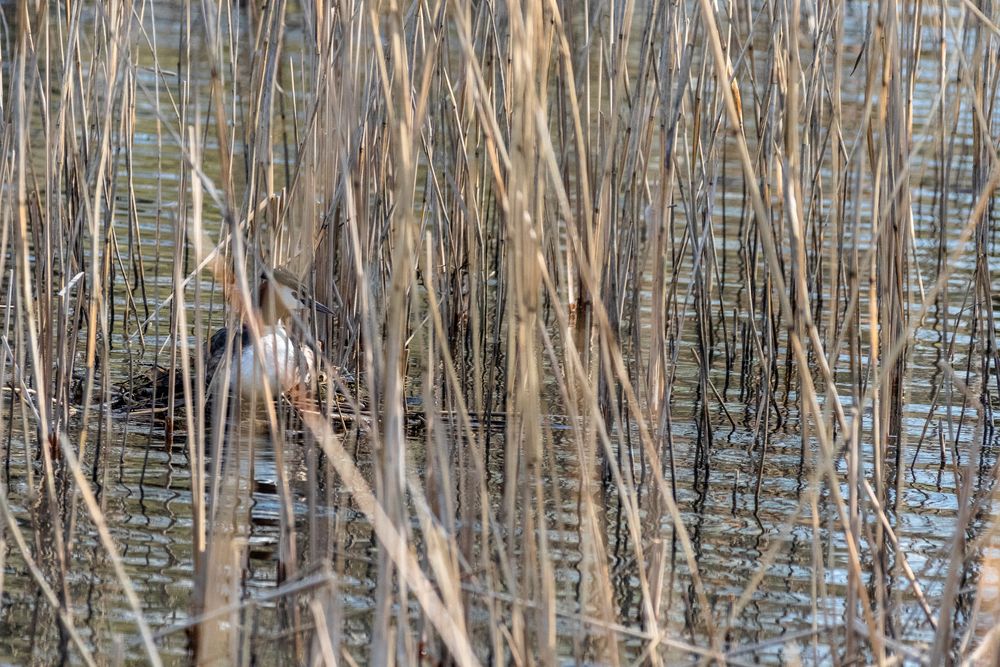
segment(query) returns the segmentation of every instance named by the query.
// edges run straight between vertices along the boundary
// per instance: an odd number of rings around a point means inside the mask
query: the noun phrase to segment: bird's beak
[[[333,311],[328,307],[322,303],[314,299],[312,302],[317,312],[327,315],[334,315]]]

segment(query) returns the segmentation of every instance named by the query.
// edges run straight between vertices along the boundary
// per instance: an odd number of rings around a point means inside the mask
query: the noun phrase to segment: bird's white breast
[[[251,396],[256,392],[258,396],[263,396],[265,383],[269,386],[273,398],[300,383],[305,383],[313,371],[314,365],[314,352],[306,346],[296,345],[289,337],[283,326],[279,322],[277,326],[263,328],[261,334],[259,346],[251,342],[242,349],[239,366],[240,393],[245,397]]]

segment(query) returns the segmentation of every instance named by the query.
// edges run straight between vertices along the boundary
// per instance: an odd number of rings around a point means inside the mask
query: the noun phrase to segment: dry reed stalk
[[[370,661],[542,662],[669,663],[678,654],[729,663],[777,649],[769,637],[743,646],[746,614],[771,592],[770,576],[801,534],[808,535],[808,613],[787,640],[818,660],[889,662],[912,658],[929,634],[934,661],[989,654],[996,638],[960,624],[983,541],[977,539],[994,470],[989,418],[997,365],[991,273],[991,198],[1000,178],[995,137],[997,20],[989,7],[916,4],[811,2],[489,3],[204,3],[179,6],[176,50],[168,57],[154,4],[52,7],[20,0],[12,46],[4,52],[1,270],[9,296],[0,363],[7,469],[4,496],[0,561],[25,571],[58,624],[57,652],[91,663],[103,639],[82,633],[74,545],[91,534],[111,554],[110,569],[151,662],[170,633],[154,635],[129,563],[117,555],[129,528],[104,506],[115,471],[111,401],[121,341],[138,356],[151,334],[169,351],[168,404],[184,409],[166,425],[167,439],[186,432],[194,593],[189,621],[199,661],[265,659],[264,642],[240,624],[273,603],[282,657],[317,663],[353,662],[344,603],[356,524],[371,532]],[[206,267],[223,293],[228,322],[261,343],[254,303],[258,276],[279,265],[292,266],[337,314],[299,329],[324,344],[325,402],[310,389],[292,396],[306,435],[288,437],[296,418],[267,396],[264,433],[226,430],[239,406],[209,390],[203,347],[220,299],[199,280]],[[915,567],[907,528],[920,478],[907,479],[904,460],[936,427],[943,473],[955,482],[954,534],[940,538],[953,552],[938,570]],[[747,576],[718,600],[720,574],[711,567],[713,497],[734,469],[732,509],[771,529]],[[241,577],[252,566],[254,460],[273,456],[278,510],[273,592],[262,593]],[[155,123],[157,233],[143,224],[137,142],[150,116]],[[929,408],[915,448],[909,422],[927,331],[941,336]],[[789,432],[799,439],[796,498],[779,512],[771,501]],[[922,191],[932,181],[939,229],[928,237]],[[173,242],[154,251],[173,267],[143,267],[142,248]],[[749,438],[743,461],[724,461],[735,435]],[[932,65],[937,89],[927,107],[924,72]],[[418,435],[413,433],[415,395],[423,398]],[[233,368],[224,362],[217,386],[228,387]],[[169,307],[169,335],[157,327]]]

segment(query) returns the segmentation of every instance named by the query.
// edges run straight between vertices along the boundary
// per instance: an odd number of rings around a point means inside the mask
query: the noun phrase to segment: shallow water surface
[[[721,278],[710,308],[724,314],[726,326],[715,333],[709,379],[717,392],[705,405],[690,273],[678,272],[678,303],[691,317],[678,344],[670,417],[670,455],[658,471],[640,454],[638,425],[631,418],[610,428],[614,454],[628,475],[643,523],[643,554],[660,553],[660,627],[675,644],[663,649],[668,663],[696,660],[683,644],[725,651],[734,664],[831,661],[831,647],[847,641],[848,549],[828,487],[817,485],[818,445],[803,435],[796,384],[785,390],[783,367],[768,407],[747,399],[757,378],[742,374],[737,329],[761,316],[746,309],[743,276],[746,272],[742,196],[717,191],[715,250]],[[309,564],[295,574],[305,590],[335,601],[339,639],[358,663],[370,660],[379,551],[373,530],[310,437],[290,417],[278,453],[261,415],[246,415],[224,437],[238,443],[230,460],[207,460],[209,484],[232,485],[233,498],[211,537],[242,555],[229,571],[231,614],[219,623],[220,637],[239,625],[240,659],[249,664],[293,664],[301,654],[290,629],[295,620],[316,623],[306,604],[292,605],[274,591],[284,577],[281,480],[287,476],[299,561]],[[95,405],[91,414],[85,469],[164,662],[182,665],[188,658],[195,583],[192,471],[180,412],[173,433],[146,412]],[[975,267],[971,251],[951,267],[949,302],[938,302],[915,333],[910,347],[900,471],[890,498],[897,503],[891,515],[896,539],[933,610],[943,594],[958,509],[959,470],[977,437],[984,443],[977,485],[988,489],[996,459],[997,437],[971,417],[959,428],[963,399],[943,388],[941,362],[963,369],[970,343],[968,305],[962,302]],[[546,412],[541,419],[547,447],[537,473],[547,494],[539,524],[514,528],[456,520],[455,532],[497,530],[514,558],[526,547],[522,531],[545,530],[556,602],[556,654],[568,664],[591,657],[591,641],[607,629],[592,592],[581,498],[597,499],[606,541],[608,578],[622,656],[636,660],[645,648],[643,583],[624,508],[614,484],[582,472],[577,423],[571,416]],[[157,106],[145,95],[181,95],[176,79],[161,74],[179,60],[185,17],[180,5],[155,2],[141,9],[141,24],[156,37],[156,62],[146,44],[137,49],[137,76],[144,93],[135,101],[133,200],[117,199],[119,235],[128,236],[130,213],[143,237],[122,252],[144,266],[147,314],[171,294],[181,154],[157,125]],[[103,661],[143,663],[142,641],[97,529],[79,498],[70,493],[67,597],[74,625]],[[0,585],[0,663],[51,664],[73,655],[10,532],[0,533],[3,575]],[[913,182],[913,276],[929,286],[937,277],[940,243],[956,244],[960,225],[946,225],[935,216],[940,204],[930,173],[938,166],[920,157],[913,165]],[[32,528],[46,521],[43,500],[29,493],[29,475],[41,475],[41,463],[26,451],[22,422],[8,414],[3,477],[11,510],[37,558],[53,550]],[[139,337],[117,319],[111,335],[110,379],[117,387],[154,363],[167,364],[172,342],[165,307]],[[527,500],[506,493],[505,416],[483,417],[487,498],[473,499],[498,518]],[[886,632],[910,649],[903,659],[912,659],[934,641],[935,632],[913,591],[899,575],[891,592],[894,626]],[[466,563],[469,633],[481,643],[482,657],[504,663],[488,644],[494,603],[506,611],[514,596],[510,591],[483,590],[477,563]],[[711,634],[669,515],[658,503],[655,475],[664,475],[681,511],[715,626]],[[447,483],[458,485],[471,452],[455,413],[425,404],[419,380],[407,387],[410,412],[447,423],[454,469]],[[653,266],[641,266],[635,312],[622,317],[631,355],[649,355]],[[971,208],[971,127],[963,121],[955,138],[953,209],[958,220]],[[197,276],[203,296],[187,310],[203,319],[181,346],[196,345],[221,321],[222,290],[206,276]],[[407,474],[422,481],[436,474],[428,427],[408,429]],[[935,104],[937,69],[917,72],[915,119],[928,122]],[[338,429],[363,473],[372,479],[373,446],[363,429]],[[846,23],[852,64],[864,39],[864,14],[850,3]],[[209,70],[198,67],[192,110],[207,115]],[[304,28],[292,19],[284,48],[293,64],[304,50]],[[858,115],[864,81],[845,83],[845,105]],[[546,405],[561,405],[559,385],[548,375],[542,392]],[[740,178],[739,163],[727,159],[719,168],[720,183]],[[957,615],[967,615],[975,580],[963,584]],[[851,377],[836,377],[846,408],[853,406]],[[871,446],[861,454],[861,474],[874,478]],[[218,233],[219,211],[206,207],[206,226]],[[423,527],[410,516],[411,539],[421,545]],[[871,405],[865,405],[861,431],[871,434]],[[425,351],[413,344],[411,366],[418,367]],[[757,575],[761,581],[747,601],[740,597]],[[733,372],[719,362],[731,345]],[[125,313],[126,297],[120,289],[114,305]],[[219,166],[206,161],[205,172],[217,179]],[[838,472],[847,480],[846,458],[837,458]],[[677,216],[675,233],[682,236],[688,222]],[[913,289],[912,313],[920,309],[919,289]],[[305,120],[288,116],[286,130]],[[93,26],[97,14],[85,12],[83,20]],[[852,492],[845,481],[838,489],[845,498]],[[14,406],[9,388],[2,400]],[[256,432],[240,434],[252,422]]]

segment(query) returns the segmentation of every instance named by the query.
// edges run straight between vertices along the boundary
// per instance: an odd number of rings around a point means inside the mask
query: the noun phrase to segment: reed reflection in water
[[[4,329],[0,342],[0,663],[576,664],[989,662],[997,657],[994,398],[998,388],[994,295],[998,14],[994,6],[821,2],[402,3],[37,3],[3,2],[0,263]],[[217,406],[229,383],[212,379],[207,344],[218,327],[255,332],[262,278],[278,268],[304,280],[300,290],[333,310],[283,318],[296,343],[318,347],[316,381],[249,404]]]

